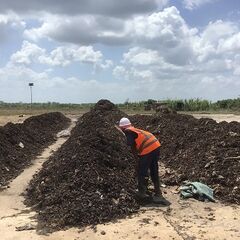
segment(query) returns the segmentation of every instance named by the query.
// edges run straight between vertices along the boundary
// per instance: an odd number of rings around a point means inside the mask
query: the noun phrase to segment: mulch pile
[[[116,106],[107,100],[100,100],[90,111],[82,116],[73,130],[71,136],[63,145],[48,161],[44,163],[41,171],[33,178],[28,189],[26,199],[26,203],[38,211],[38,219],[40,224],[40,228],[50,231],[61,229],[65,227],[75,226],[82,227],[89,225],[93,225],[124,217],[136,211],[140,207],[133,197],[136,187],[134,165],[134,158],[127,148],[124,135],[113,126],[121,117],[126,115],[117,109]]]
[[[42,170],[31,181],[26,197],[26,204],[33,207],[38,213],[39,227],[45,231],[52,231],[74,226],[82,227],[110,221],[124,217],[138,210],[139,205],[134,198],[136,186],[133,156],[127,147],[124,135],[113,126],[122,117],[127,115],[117,109],[114,104],[106,100],[100,100],[91,111],[83,115],[79,120],[70,137],[63,145],[43,166]],[[216,197],[226,202],[239,203],[240,199],[239,184],[240,156],[240,123],[235,122],[229,123],[223,122],[219,124],[210,119],[196,119],[191,116],[171,113],[148,116],[135,115],[130,118],[136,127],[146,129],[154,133],[162,142],[161,159],[169,169],[164,177],[164,181],[168,184],[181,184],[182,180],[200,181],[214,188]]]
[[[31,117],[25,120],[22,124],[18,124],[8,123],[4,126],[0,128],[0,187],[6,185],[9,181],[15,177],[28,165],[29,165],[34,158],[38,154],[47,146],[55,140],[55,134],[59,131],[65,128],[71,121],[62,114],[58,112],[54,112]]]
[[[173,114],[158,114],[151,116],[144,116],[136,115],[130,118],[135,126],[141,128],[146,129],[154,133],[160,139],[162,144],[160,161],[164,163],[168,170],[163,180],[168,184],[181,184],[183,180],[199,181],[210,186],[214,189],[214,193],[217,198],[225,202],[240,204],[240,123],[236,122],[229,123],[225,122],[218,123],[212,119],[204,118],[198,120],[189,115]]]

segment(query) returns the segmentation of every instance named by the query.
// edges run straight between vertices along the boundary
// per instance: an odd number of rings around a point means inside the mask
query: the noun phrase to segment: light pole
[[[30,90],[31,96],[31,110],[32,108],[32,87],[35,85],[33,83],[29,83]]]

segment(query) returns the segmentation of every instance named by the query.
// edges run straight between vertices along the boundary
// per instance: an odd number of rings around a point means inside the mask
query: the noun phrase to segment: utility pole
[[[33,83],[29,83],[30,90],[31,98],[31,110],[32,108],[32,87],[35,85]]]

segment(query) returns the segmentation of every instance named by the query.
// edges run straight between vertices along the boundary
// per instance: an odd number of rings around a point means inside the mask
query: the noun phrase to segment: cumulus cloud
[[[113,76],[118,79],[122,79],[122,80],[127,78],[127,75],[128,71],[124,68],[126,67],[120,66],[116,66],[113,70]]]
[[[238,95],[240,85],[239,76],[234,76],[231,71],[213,71],[211,72],[203,68],[207,66],[200,67],[202,66],[197,67],[191,66],[185,67],[179,67],[179,69],[167,70],[157,66],[146,69],[141,66],[124,65],[122,66],[118,66],[114,69],[116,78],[120,78],[124,85],[129,87],[133,93],[132,95],[136,94],[143,99],[152,98],[159,99],[174,98],[172,99],[181,98],[197,98],[197,97],[215,100],[219,99],[219,95],[223,98],[230,98],[233,96],[237,97]],[[122,70],[120,75],[116,75],[116,70]]]
[[[46,53],[44,49],[42,49],[35,44],[29,43],[31,42],[24,41],[22,45],[22,48],[11,56],[10,60],[14,63],[25,64],[30,64],[33,62],[38,62],[38,57]]]
[[[149,69],[155,69],[155,71],[160,71],[161,69],[161,72],[166,71],[170,71],[175,70],[173,71],[178,71],[183,68],[182,67],[166,62],[159,52],[155,50],[138,47],[134,47],[134,48],[129,49],[129,51],[123,54],[123,59],[122,63],[126,65],[127,66],[141,67],[141,68],[146,70]]]
[[[100,51],[95,51],[92,46],[83,46],[79,47],[75,46],[64,46],[58,47],[53,50],[49,53],[45,49],[41,48],[35,44],[24,40],[21,50],[18,51],[11,56],[11,63],[16,64],[24,64],[28,65],[32,63],[38,63],[53,66],[65,66],[69,65],[73,62],[79,62],[84,63],[91,64],[99,68],[105,69],[112,66],[112,61],[103,59],[104,57]]]
[[[161,61],[157,50],[146,49],[142,49],[138,47],[134,47],[136,48],[132,48],[126,53],[124,53],[123,58],[123,62],[132,63],[130,64],[137,65],[148,65],[159,64],[160,60]]]
[[[237,33],[234,33],[229,37],[225,39],[220,39],[219,42],[217,51],[221,53],[226,53],[230,51],[233,52],[240,51],[240,32],[235,32]]]
[[[75,1],[24,1],[28,6],[18,4],[14,1],[10,0],[8,4],[0,0],[2,13],[9,10],[20,13],[34,20],[26,25],[19,17],[12,21],[0,14],[0,29],[1,39],[9,34],[5,31],[6,27],[16,28],[23,26],[25,39],[21,48],[12,55],[9,64],[0,70],[0,88],[0,94],[4,94],[2,89],[8,88],[9,84],[15,83],[20,88],[29,81],[37,81],[40,93],[46,92],[50,100],[76,102],[96,100],[101,97],[110,97],[114,101],[123,101],[129,97],[138,100],[149,98],[204,97],[211,99],[220,95],[219,93],[224,91],[223,97],[230,97],[239,93],[240,57],[240,28],[236,23],[219,20],[211,22],[201,29],[190,27],[185,21],[176,7],[172,6],[161,10],[169,2],[165,0],[144,0],[122,1],[104,0],[94,1],[94,6],[93,0],[81,1],[81,8]],[[64,78],[55,74],[56,66],[65,67],[73,63],[90,64],[95,71],[99,69],[109,69],[102,74],[95,74],[96,79],[81,79],[74,77],[76,73],[68,72],[65,74],[72,77]],[[191,10],[211,2],[210,0],[196,1],[184,0],[185,6]],[[42,69],[41,74],[30,69],[33,63],[34,69]],[[115,66],[112,60],[105,56],[113,56],[114,61],[119,63]],[[35,14],[40,17],[36,21]],[[123,58],[118,59],[121,53]],[[112,70],[112,75],[107,74]],[[44,99],[39,95],[39,100]]]
[[[25,27],[25,23],[21,18],[20,16],[12,12],[8,12],[7,14],[0,14],[0,23],[3,24],[8,24],[10,23],[13,27],[16,26],[20,26]]]
[[[189,28],[175,6],[162,10],[149,15],[136,16],[126,21],[119,19],[100,16],[96,17],[91,15],[75,16],[65,19],[57,15],[53,16],[48,16],[44,19],[44,23],[38,28],[27,29],[25,32],[25,36],[30,39],[36,41],[44,37],[52,39],[61,42],[66,42],[86,45],[87,43],[94,44],[98,43],[106,45],[125,45],[134,44],[149,48],[156,49],[171,63],[179,65],[183,65],[191,61],[193,51],[191,41],[197,32],[197,28]]]
[[[183,0],[183,4],[186,9],[191,10],[195,9],[203,5],[216,2],[216,1],[220,1],[218,0]]]
[[[240,60],[239,49],[239,26],[231,22],[216,21],[211,23],[204,29],[200,32],[196,31],[190,34],[186,31],[186,35],[181,37],[188,39],[192,49],[191,60],[183,65],[176,64],[176,62],[169,61],[167,57],[167,53],[162,53],[161,48],[143,47],[137,47],[131,48],[123,54],[123,59],[120,65],[115,67],[113,73],[116,78],[120,77],[128,83],[134,82],[139,86],[150,94],[157,95],[156,88],[160,92],[164,91],[163,96],[173,97],[172,92],[177,93],[178,97],[197,97],[201,96],[210,99],[214,99],[221,92],[226,92],[222,96],[227,98],[233,95],[238,96],[238,89],[240,85],[239,75],[240,71],[239,64]],[[170,50],[166,46],[165,51],[167,52]],[[176,50],[175,57],[179,54]],[[143,31],[148,32],[143,29]]]
[[[163,11],[151,14],[150,16],[144,17],[136,17],[133,21],[133,27],[132,31],[133,39],[136,39],[136,42],[142,46],[145,47],[158,50],[161,55],[170,63],[178,65],[184,65],[191,61],[192,56],[193,52],[191,42],[193,37],[197,31],[195,28],[189,28],[180,14],[178,10],[174,6],[169,8],[165,8]]]
[[[218,20],[219,21],[209,23],[200,35],[196,39],[193,43],[196,55],[196,61],[194,62],[198,68],[203,69],[206,73],[211,72],[223,72],[225,71],[234,74],[238,73],[238,64],[235,60],[238,54],[236,54],[240,49],[239,41],[240,39],[240,31],[239,26],[231,22],[225,22]]]
[[[240,76],[240,63],[239,65],[240,61],[240,54],[237,54],[234,58],[232,62],[231,60],[232,64],[231,67],[232,67],[234,72],[232,73],[235,75]],[[239,81],[239,86],[240,84],[240,79]]]
[[[65,78],[58,76],[51,77],[47,72],[37,72],[23,65],[13,66],[12,64],[0,69],[0,92],[1,100],[8,99],[9,102],[30,102],[30,95],[28,83],[33,82],[34,83],[33,94],[33,102],[57,102],[72,103],[95,102],[102,98],[111,98],[112,101],[116,102],[120,102],[127,96],[131,94],[131,89],[126,88],[122,90],[122,84],[118,82],[105,82],[104,84],[100,81],[93,79],[88,79],[72,77]],[[122,95],[118,95],[120,88]],[[9,93],[14,92],[14,95]],[[15,89],[19,89],[16,92]]]
[[[4,14],[0,14],[0,43],[6,42],[9,37],[9,29],[16,31],[20,30],[24,30],[26,24],[20,17],[13,13],[9,13],[5,15]]]
[[[123,0],[119,1],[111,0],[80,0],[82,1],[74,0],[69,1],[61,0],[50,0],[52,1],[44,0],[40,1],[36,0],[26,0],[21,2],[21,4],[17,1],[13,0],[3,1],[5,0],[0,0],[1,7],[0,12],[13,11],[17,13],[45,12],[50,12],[54,14],[64,14],[69,16],[83,14],[92,14],[113,16],[128,16],[134,14],[147,13],[161,8],[167,4],[169,0]]]
[[[47,15],[43,20],[43,24],[39,27],[26,30],[24,35],[33,40],[37,40],[44,37],[58,41],[86,45],[87,43],[94,44],[114,45],[137,46],[131,49],[123,55],[123,63],[128,62],[133,65],[148,65],[152,67],[157,64],[159,69],[174,69],[179,72],[182,66],[187,66],[189,71],[197,71],[197,69],[209,69],[209,71],[221,71],[226,70],[238,73],[236,64],[234,58],[235,54],[239,49],[239,26],[231,22],[225,22],[221,20],[209,23],[203,30],[199,31],[198,29],[189,27],[181,16],[176,7],[172,6],[148,15],[134,16],[126,20],[105,16],[83,15],[70,17],[66,19],[62,18],[58,15]],[[66,65],[68,60],[62,50],[58,49],[51,54],[58,56],[58,60],[62,54],[66,61]],[[188,1],[189,6],[197,5],[201,3],[197,1]],[[102,67],[113,64],[110,61],[109,64],[105,63]],[[51,60],[55,59],[52,55]]]
[[[59,15],[48,15],[44,17],[43,23],[40,27],[27,29],[25,30],[24,34],[27,38],[32,40],[37,41],[42,38],[46,38],[53,39],[60,42],[64,42],[87,45],[97,43],[102,43],[108,45],[116,45],[129,43],[129,41],[126,37],[128,33],[124,21],[119,19],[107,17],[87,15],[79,16],[73,16],[66,19]]]

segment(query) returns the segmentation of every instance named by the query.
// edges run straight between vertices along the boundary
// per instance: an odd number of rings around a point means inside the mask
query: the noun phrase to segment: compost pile
[[[34,116],[27,119],[21,124],[8,123],[4,126],[0,128],[0,187],[6,185],[8,182],[10,180],[17,176],[26,166],[30,164],[31,160],[38,154],[47,146],[54,141],[56,133],[66,127],[71,121],[62,114],[58,112],[43,114],[38,116]]]
[[[38,212],[39,227],[45,229],[45,231],[52,231],[72,226],[83,227],[89,225],[93,225],[124,217],[136,211],[139,207],[133,196],[136,188],[136,184],[134,174],[134,160],[132,155],[127,148],[125,137],[114,125],[125,114],[118,110],[116,106],[107,100],[100,100],[91,111],[82,116],[73,130],[71,136],[53,156],[48,161],[44,163],[42,169],[33,179],[27,192],[26,201],[27,204],[34,207]]]
[[[215,196],[223,201],[240,204],[240,123],[236,122],[229,123],[225,122],[218,123],[212,119],[204,118],[198,120],[191,116],[179,114],[157,114],[152,116],[144,116],[136,115],[130,118],[135,126],[140,128],[147,129],[155,134],[160,140],[162,144],[161,151],[161,160],[168,169],[164,179],[167,184],[181,184],[183,180],[199,181],[208,185],[214,189]]]

